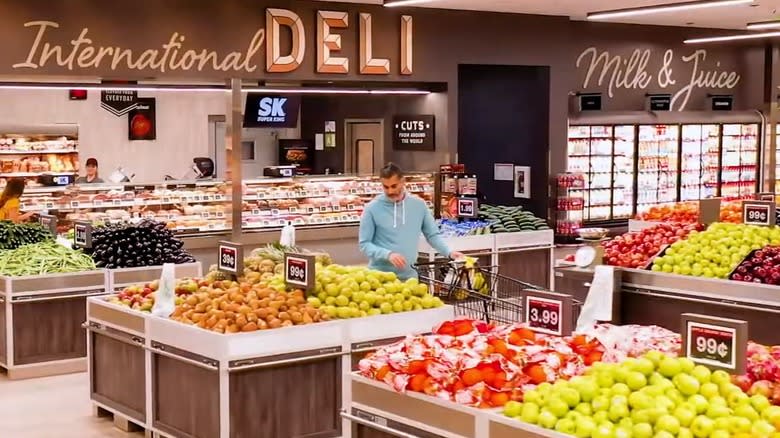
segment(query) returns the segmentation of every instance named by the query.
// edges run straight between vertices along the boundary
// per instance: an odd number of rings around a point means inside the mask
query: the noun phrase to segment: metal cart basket
[[[502,275],[498,266],[483,267],[476,264],[472,267],[467,267],[464,262],[448,260],[419,263],[413,266],[418,273],[420,282],[429,286],[430,292],[455,308],[455,315],[490,322],[508,324],[523,322],[522,290],[532,290],[554,292],[546,288]],[[574,305],[575,320],[583,303],[575,300]]]

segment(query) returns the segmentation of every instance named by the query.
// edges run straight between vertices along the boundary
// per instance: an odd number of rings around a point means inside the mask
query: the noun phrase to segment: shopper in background
[[[0,196],[0,220],[8,220],[16,223],[24,221],[31,217],[35,212],[31,212],[21,214],[19,209],[20,205],[20,198],[24,191],[25,187],[25,180],[22,178],[12,178],[7,181],[5,188]]]
[[[463,254],[450,250],[441,236],[438,226],[424,201],[418,197],[406,192],[403,172],[396,164],[390,163],[380,170],[380,178],[384,192],[365,206],[361,220],[359,231],[359,243],[361,252],[369,258],[369,268],[387,272],[395,272],[401,280],[416,278],[417,274],[412,265],[417,259],[419,238],[421,233],[433,248],[441,255],[455,259],[463,258]]]
[[[98,175],[98,161],[94,158],[89,158],[86,162],[86,176],[77,178],[75,182],[77,184],[99,184],[104,182]]]

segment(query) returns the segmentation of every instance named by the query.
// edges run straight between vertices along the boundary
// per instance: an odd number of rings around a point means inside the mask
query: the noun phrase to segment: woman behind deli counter
[[[100,184],[105,182],[98,176],[98,161],[94,158],[89,158],[86,162],[86,176],[80,177],[75,180],[75,184]]]

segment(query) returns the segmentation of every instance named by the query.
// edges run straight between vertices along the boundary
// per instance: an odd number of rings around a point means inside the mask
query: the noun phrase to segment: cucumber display
[[[492,233],[500,233],[530,231],[543,230],[550,229],[546,221],[533,215],[533,213],[526,211],[520,206],[494,206],[487,204],[480,205],[480,215],[484,218],[491,222],[490,229]]]

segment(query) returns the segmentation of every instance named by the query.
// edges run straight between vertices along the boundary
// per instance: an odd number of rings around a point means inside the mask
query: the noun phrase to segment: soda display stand
[[[454,309],[449,306],[427,310],[321,323],[255,332],[224,335],[111,304],[103,296],[89,299],[87,312],[90,392],[95,407],[113,413],[115,424],[121,427],[135,424],[150,433],[179,438],[206,437],[306,436],[327,438],[343,436],[346,421],[339,414],[351,401],[351,382],[347,377],[357,362],[365,353],[410,334],[428,333],[436,324],[454,318]]]
[[[553,230],[539,230],[518,232],[444,238],[451,250],[477,257],[483,266],[499,267],[498,274],[550,289],[554,289],[554,277],[553,273],[555,244]],[[437,256],[436,251],[422,238],[418,249],[422,256],[428,262],[433,262]]]
[[[390,438],[394,437],[447,438],[528,438],[534,437],[563,438],[565,435],[503,416],[498,409],[479,409],[461,405],[416,392],[398,393],[385,384],[353,373],[349,377],[352,383],[351,403],[341,416],[351,422],[351,438]]]

